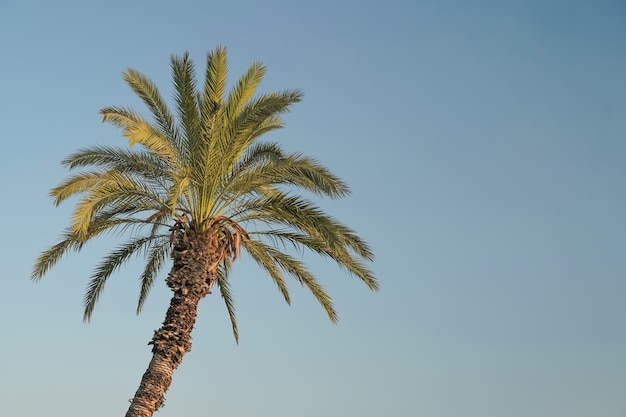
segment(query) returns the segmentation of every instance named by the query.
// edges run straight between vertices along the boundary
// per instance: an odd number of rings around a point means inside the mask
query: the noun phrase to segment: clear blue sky
[[[170,294],[162,281],[155,287],[141,317],[134,316],[140,262],[133,263],[111,278],[90,325],[82,324],[82,297],[91,268],[114,240],[104,239],[59,264],[39,285],[27,280],[37,254],[56,241],[69,218],[71,205],[54,208],[46,193],[67,175],[58,162],[84,145],[125,143],[118,131],[99,122],[98,109],[111,105],[129,105],[144,111],[120,77],[127,66],[149,75],[170,96],[169,54],[189,51],[199,65],[218,43],[229,48],[231,79],[238,77],[253,61],[262,60],[268,68],[264,91],[300,87],[306,98],[286,117],[287,128],[267,138],[318,158],[352,186],[353,197],[322,205],[354,228],[374,247],[377,257],[373,267],[383,287],[375,294],[331,265],[312,258],[310,264],[334,298],[342,321],[332,326],[310,295],[294,283],[292,307],[286,306],[270,280],[245,259],[236,266],[233,279],[241,334],[240,346],[235,346],[222,300],[211,296],[202,302],[192,350],[178,370],[159,416],[362,417],[551,417],[626,416],[626,4],[622,1],[271,1],[70,1],[60,2],[3,0],[0,4],[0,114],[3,162],[0,166],[4,200],[1,274],[0,415],[4,417],[96,417],[123,416],[150,357],[148,341],[163,319]]]

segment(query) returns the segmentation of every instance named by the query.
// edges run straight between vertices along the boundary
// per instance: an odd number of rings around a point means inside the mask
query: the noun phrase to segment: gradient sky
[[[0,120],[4,161],[0,167],[4,199],[1,275],[0,417],[104,417],[124,415],[150,357],[148,342],[164,316],[170,294],[162,280],[156,285],[141,316],[134,316],[141,262],[134,262],[111,278],[89,326],[82,323],[82,298],[91,268],[115,240],[105,238],[64,260],[37,285],[28,279],[35,257],[58,239],[70,216],[71,205],[54,208],[46,193],[67,175],[58,162],[84,145],[125,143],[118,130],[99,121],[98,109],[114,104],[145,110],[120,77],[127,66],[147,74],[170,97],[169,55],[189,51],[201,70],[206,52],[221,44],[229,47],[231,82],[257,59],[269,67],[262,91],[301,88],[306,96],[286,118],[286,128],[267,137],[320,160],[351,185],[353,196],[321,205],[357,230],[378,255],[373,266],[382,288],[375,294],[325,261],[306,257],[337,304],[341,323],[332,325],[310,295],[292,283],[293,305],[287,307],[271,281],[245,258],[235,266],[233,280],[241,338],[236,346],[221,298],[209,296],[201,305],[192,350],[178,370],[159,416],[360,417],[405,416],[444,417],[623,417],[626,413],[626,9],[625,1],[355,1],[151,1],[0,1]]]

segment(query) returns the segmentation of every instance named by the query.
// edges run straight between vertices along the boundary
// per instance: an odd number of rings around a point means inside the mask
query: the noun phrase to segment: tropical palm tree
[[[78,150],[61,162],[70,169],[81,169],[49,192],[56,206],[73,196],[79,196],[70,223],[60,241],[39,256],[32,273],[32,280],[40,280],[66,253],[80,251],[86,242],[106,232],[121,232],[128,240],[108,254],[95,268],[90,278],[84,299],[84,320],[89,321],[108,278],[134,254],[145,254],[146,264],[142,274],[137,307],[139,313],[159,272],[170,255],[174,262],[165,282],[173,293],[162,327],[155,332],[151,342],[153,356],[125,416],[151,416],[161,406],[175,370],[191,347],[190,336],[196,319],[198,302],[216,287],[224,300],[235,339],[238,343],[237,324],[229,282],[231,265],[243,250],[271,277],[287,303],[291,301],[284,276],[290,276],[312,292],[332,322],[337,322],[337,315],[329,296],[300,259],[284,250],[291,246],[330,258],[373,290],[379,288],[374,275],[366,266],[374,258],[371,249],[354,231],[324,212],[314,202],[289,191],[298,188],[322,197],[340,198],[350,194],[347,185],[314,159],[295,153],[286,152],[276,143],[258,141],[260,136],[283,126],[281,115],[302,98],[301,91],[292,90],[256,95],[255,91],[266,71],[262,63],[254,63],[226,95],[227,57],[225,48],[219,47],[208,54],[203,86],[197,86],[194,66],[188,54],[171,57],[176,115],[172,114],[153,82],[132,68],[123,72],[124,79],[150,110],[152,122],[127,107],[108,107],[100,110],[104,121],[121,128],[129,147],[95,146]]]

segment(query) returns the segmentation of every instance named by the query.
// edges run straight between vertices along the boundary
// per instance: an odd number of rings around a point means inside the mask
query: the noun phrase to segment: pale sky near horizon
[[[107,237],[64,259],[38,285],[28,280],[35,257],[58,239],[72,211],[70,204],[55,208],[46,194],[67,175],[59,161],[82,146],[125,143],[117,129],[100,123],[99,108],[124,104],[145,111],[120,76],[130,66],[152,78],[170,99],[169,55],[189,51],[202,75],[205,54],[219,44],[228,47],[231,82],[257,59],[268,67],[262,91],[300,88],[306,96],[286,117],[286,128],[265,138],[317,158],[351,185],[353,196],[339,201],[321,201],[323,207],[353,228],[375,249],[373,266],[382,288],[375,294],[331,264],[306,256],[335,301],[341,322],[333,326],[309,294],[292,282],[293,305],[286,305],[270,280],[245,258],[235,266],[233,280],[241,342],[235,345],[221,298],[212,295],[202,302],[192,348],[177,371],[160,416],[390,417],[623,417],[626,413],[626,7],[625,1],[353,1],[245,1],[57,2],[0,0],[0,116],[4,161],[0,169],[5,198],[1,272],[0,417],[94,417],[123,416],[150,358],[148,342],[164,316],[170,294],[162,280],[156,285],[141,316],[134,315],[141,262],[133,262],[111,278],[89,325],[82,324],[82,298],[92,266],[116,241]]]

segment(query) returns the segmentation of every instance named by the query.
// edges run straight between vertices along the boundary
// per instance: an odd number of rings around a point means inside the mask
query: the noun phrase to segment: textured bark
[[[216,278],[216,268],[220,260],[220,254],[215,237],[209,233],[195,234],[191,229],[178,234],[172,253],[174,263],[166,281],[173,294],[165,319],[161,328],[155,331],[151,343],[153,356],[125,417],[149,417],[163,405],[165,393],[171,384],[173,372],[181,362],[185,354],[191,350],[191,335],[197,315],[197,307],[200,300],[210,293],[211,286]]]

